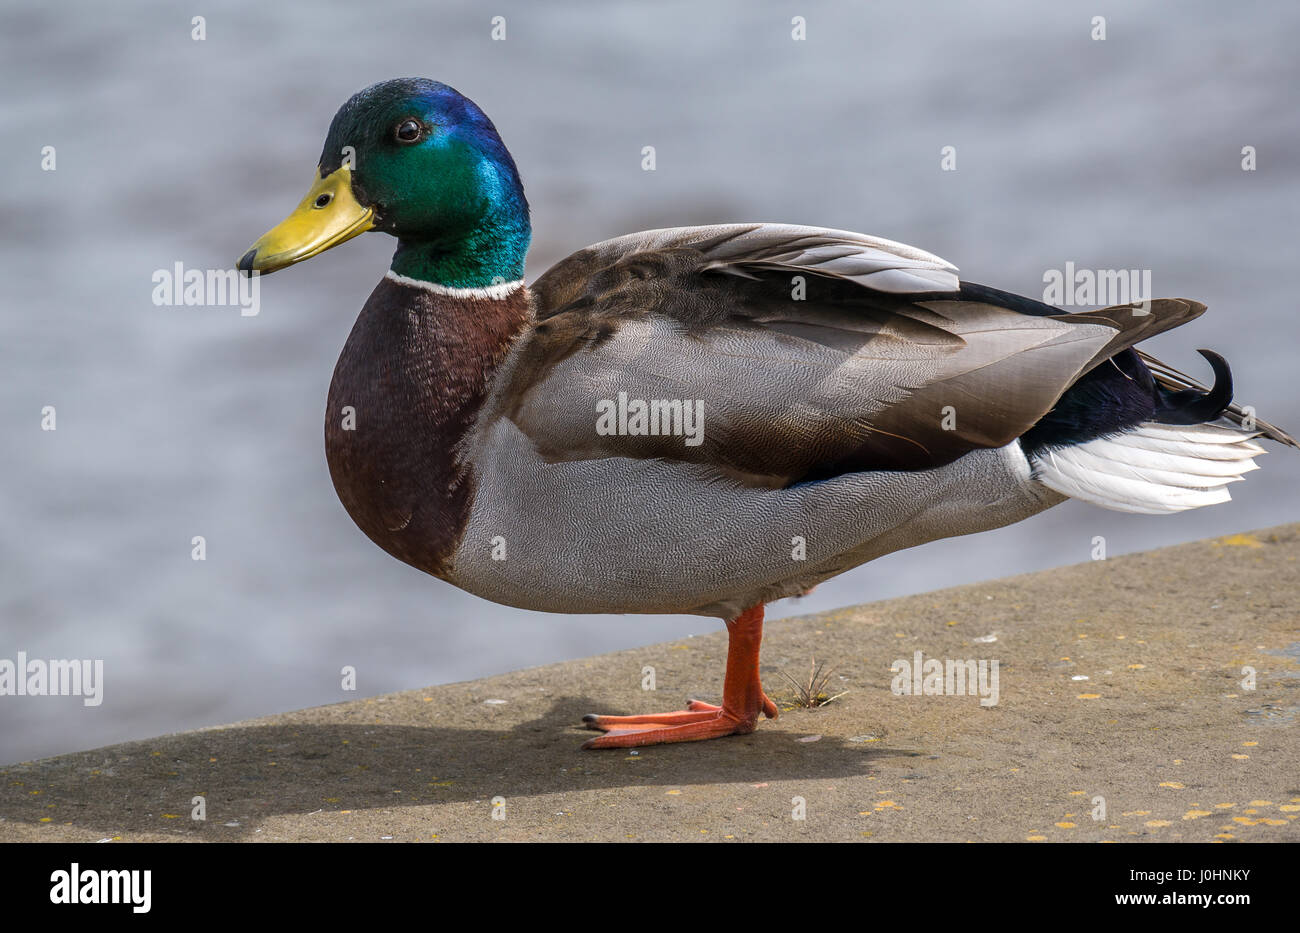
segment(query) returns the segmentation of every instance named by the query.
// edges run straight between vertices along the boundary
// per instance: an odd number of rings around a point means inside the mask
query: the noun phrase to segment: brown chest
[[[338,499],[361,530],[390,555],[436,576],[443,576],[466,524],[475,491],[475,478],[460,458],[459,445],[474,424],[499,365],[529,319],[527,291],[521,286],[502,298],[442,293],[385,278],[375,289],[356,322],[336,366],[328,397],[325,425],[326,456]]]

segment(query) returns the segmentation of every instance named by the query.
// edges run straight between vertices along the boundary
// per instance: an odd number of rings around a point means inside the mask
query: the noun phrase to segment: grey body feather
[[[1204,306],[1169,298],[1137,313],[1125,308],[1078,316],[1033,316],[982,301],[956,301],[956,269],[929,253],[859,234],[777,225],[730,225],[653,231],[599,243],[560,262],[532,287],[534,321],[511,350],[460,456],[474,477],[475,500],[447,579],[471,592],[508,605],[559,612],[681,612],[731,617],[750,606],[795,594],[874,557],[943,537],[978,532],[1021,520],[1066,498],[1038,482],[1017,441],[1087,369],[1136,340],[1196,316]],[[620,395],[640,400],[675,400],[702,405],[703,435],[693,447],[680,436],[598,433],[598,411]],[[799,300],[794,276],[804,277],[805,295]]]

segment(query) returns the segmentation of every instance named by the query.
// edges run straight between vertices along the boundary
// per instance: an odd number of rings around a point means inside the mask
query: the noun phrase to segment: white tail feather
[[[1251,458],[1266,451],[1250,439],[1259,434],[1216,424],[1182,426],[1145,423],[1126,431],[1075,445],[1041,451],[1032,458],[1035,479],[1061,494],[1114,510],[1150,514],[1165,514],[1231,500],[1226,484],[1244,479],[1244,474],[1259,468]]]

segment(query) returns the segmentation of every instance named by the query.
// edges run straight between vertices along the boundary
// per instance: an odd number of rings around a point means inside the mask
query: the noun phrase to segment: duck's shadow
[[[33,824],[46,817],[108,835],[144,831],[233,841],[248,835],[268,816],[469,801],[480,801],[609,788],[833,778],[868,774],[878,759],[915,754],[904,750],[852,744],[829,739],[800,743],[809,734],[759,729],[753,734],[710,741],[643,748],[634,756],[623,750],[581,751],[579,744],[596,733],[573,728],[596,704],[584,696],[558,699],[546,714],[506,730],[380,724],[299,723],[214,729],[82,753],[11,770],[0,794],[0,817]],[[207,821],[192,820],[194,796],[203,795]]]

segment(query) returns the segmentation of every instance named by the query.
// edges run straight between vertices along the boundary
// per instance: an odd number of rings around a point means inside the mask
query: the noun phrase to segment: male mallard
[[[764,606],[884,554],[940,538],[977,532],[1016,522],[1071,497],[1122,511],[1162,514],[1229,500],[1226,486],[1253,468],[1260,435],[1295,447],[1294,439],[1231,403],[1231,376],[1223,358],[1203,350],[1216,375],[1211,391],[1131,347],[1137,342],[1198,317],[1205,305],[1177,298],[1064,315],[1039,302],[960,280],[953,265],[919,249],[852,232],[760,222],[657,230],[611,239],[574,253],[527,288],[522,279],[530,234],[529,210],[514,162],[490,120],[474,103],[446,85],[419,78],[378,83],[352,97],[332,119],[313,186],[294,213],[255,243],[237,264],[247,273],[277,271],[373,228],[399,238],[390,269],[365,304],[338,361],[329,394],[325,433],[328,464],[337,493],[356,525],[392,556],[488,600],[551,612],[693,613],[726,619],[730,639],[722,706],[692,701],[686,711],[646,716],[586,716],[594,749],[697,740],[753,731],[759,714],[778,715],[760,684],[758,661]]]

